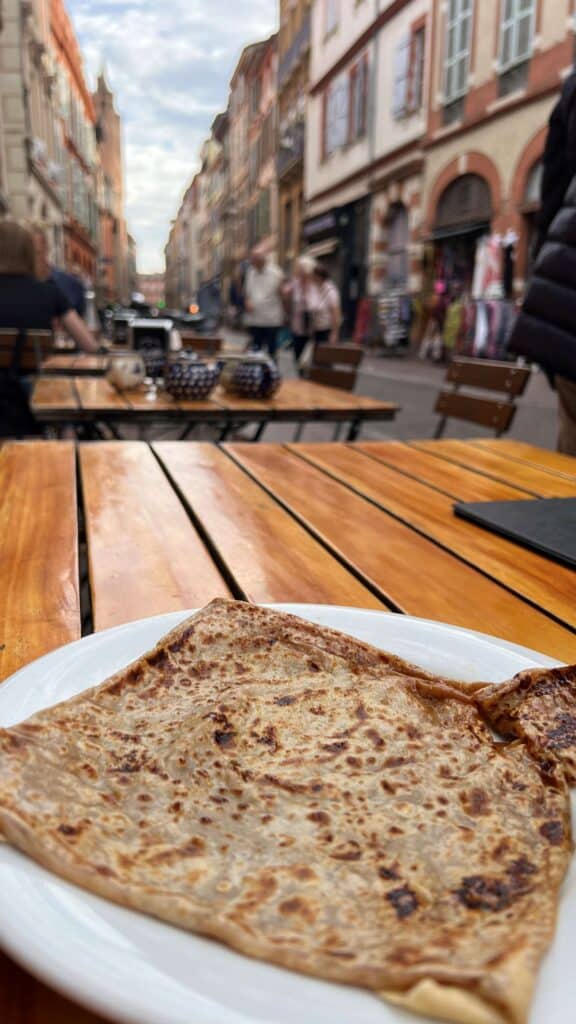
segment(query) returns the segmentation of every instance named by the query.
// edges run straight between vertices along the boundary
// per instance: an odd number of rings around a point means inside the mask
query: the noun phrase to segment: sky
[[[275,0],[66,0],[84,57],[86,75],[92,89],[102,65],[116,100],[116,106],[123,119],[128,226],[137,241],[139,271],[144,273],[164,270],[163,252],[171,221],[175,216],[185,189],[197,169],[199,149],[208,134],[214,116],[227,106],[229,81],[243,46],[269,35],[276,27],[278,5]]]

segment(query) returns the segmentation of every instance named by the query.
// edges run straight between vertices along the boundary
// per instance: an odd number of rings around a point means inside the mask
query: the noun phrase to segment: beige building
[[[54,259],[61,260],[63,255],[62,212],[63,155],[61,139],[57,130],[55,111],[56,100],[54,88],[55,63],[51,45],[51,0],[33,0],[25,5],[18,0],[3,0],[0,38],[0,208],[17,218],[41,221],[48,225]]]
[[[157,306],[162,305],[165,301],[166,296],[165,285],[165,275],[160,273],[155,274],[140,274],[137,278],[137,291],[143,295],[146,303],[152,306]]]
[[[409,268],[405,253],[388,268],[387,236],[399,236],[404,250],[409,248],[410,219],[416,222],[423,162],[422,144],[426,128],[425,105],[429,0],[408,0],[404,3],[367,0],[355,5],[341,0],[324,0],[313,5],[309,95],[306,140],[306,216],[303,231],[309,253],[327,264],[341,290],[346,332],[354,328],[360,298],[387,288],[389,274],[401,275],[404,288],[408,286]]]
[[[309,81],[309,68],[312,0],[280,0],[280,28],[278,40],[278,117],[279,123],[277,164],[279,196],[279,263],[288,271],[301,248],[301,231],[304,201],[304,159],[306,110]]]
[[[172,223],[170,234],[165,250],[165,279],[166,303],[168,307],[186,311],[196,299],[197,293],[203,279],[203,269],[200,262],[199,233],[199,202],[201,182],[200,175],[196,175],[185,193],[176,218]]]

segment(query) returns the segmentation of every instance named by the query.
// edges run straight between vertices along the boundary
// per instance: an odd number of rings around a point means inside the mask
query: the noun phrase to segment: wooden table
[[[299,379],[285,379],[276,395],[268,400],[240,398],[226,394],[222,388],[217,388],[208,401],[177,401],[161,390],[154,398],[144,387],[120,392],[105,379],[97,376],[69,377],[48,375],[39,377],[35,383],[31,404],[35,416],[42,423],[60,425],[66,423],[105,424],[120,438],[119,425],[129,423],[135,424],[141,429],[155,422],[181,424],[183,440],[197,424],[210,423],[220,426],[220,439],[225,440],[233,428],[252,423],[258,425],[254,440],[259,440],[267,424],[271,422],[294,422],[303,425],[314,420],[348,425],[348,439],[354,441],[365,421],[386,421],[394,418],[399,408],[395,403],[372,399]]]
[[[453,516],[454,500],[525,499],[576,495],[576,460],[512,441],[266,445],[167,442],[150,445],[135,441],[74,445],[69,442],[7,443],[0,451],[0,680],[38,656],[83,634],[154,614],[200,606],[213,597],[229,595],[258,602],[318,602],[399,611],[490,633],[540,650],[561,661],[576,662],[576,573]],[[0,1021],[21,1024],[96,1024],[97,1018],[50,991],[0,955]],[[80,585],[86,544],[88,585]]]
[[[110,355],[56,354],[48,357],[42,364],[41,371],[43,375],[76,376],[102,376],[106,373],[110,360]]]

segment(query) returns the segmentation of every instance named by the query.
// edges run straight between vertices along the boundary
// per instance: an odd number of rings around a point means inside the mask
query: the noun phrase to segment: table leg
[[[187,440],[197,425],[196,421],[189,421],[186,425],[179,438],[179,440]]]
[[[347,441],[354,441],[358,438],[360,431],[362,423],[361,419],[356,419],[351,422],[347,437]]]
[[[253,437],[252,438],[252,442],[258,442],[261,438],[267,425],[268,425],[268,421],[263,421],[258,427]]]
[[[300,423],[299,423],[296,429],[294,437],[294,442],[299,442],[301,439],[304,430],[305,424],[304,420]]]

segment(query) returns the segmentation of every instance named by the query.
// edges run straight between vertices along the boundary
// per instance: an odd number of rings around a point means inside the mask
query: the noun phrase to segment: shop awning
[[[431,241],[442,241],[457,237],[468,235],[473,235],[490,234],[490,221],[474,221],[443,227],[439,227],[432,231]]]
[[[319,258],[335,252],[339,244],[339,240],[336,238],[330,238],[309,246],[307,247],[306,255],[312,258]]]

